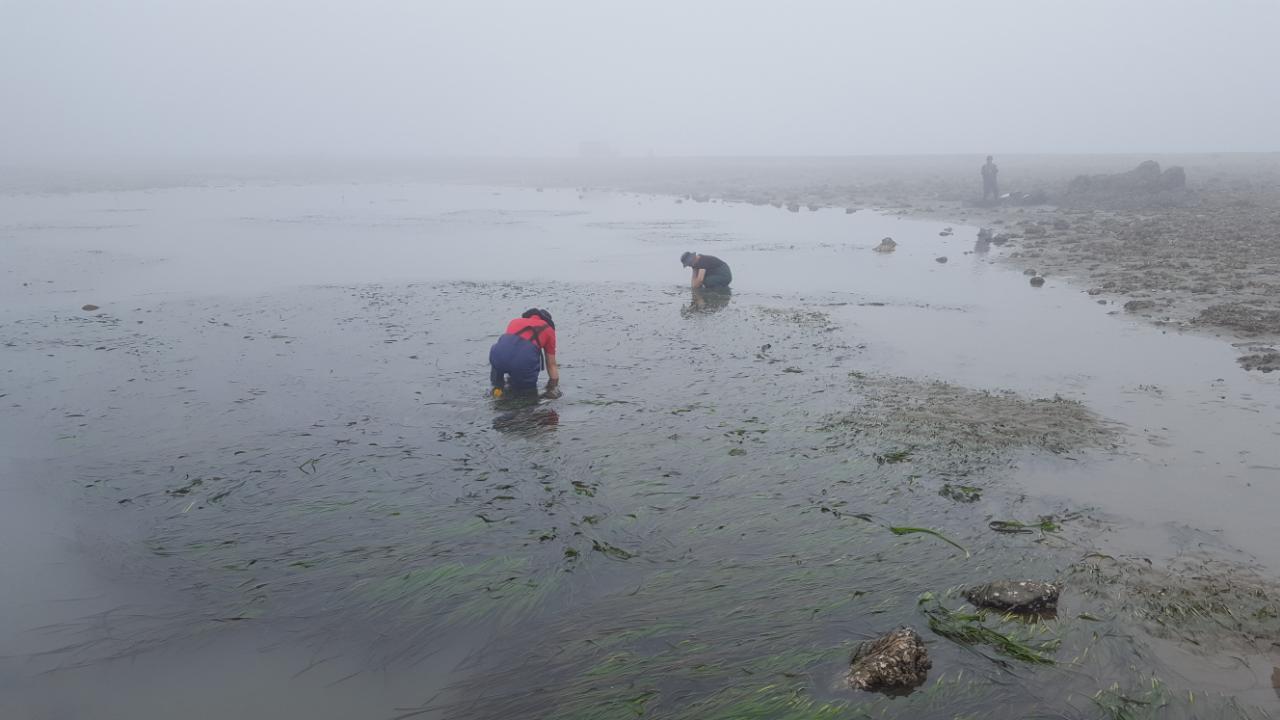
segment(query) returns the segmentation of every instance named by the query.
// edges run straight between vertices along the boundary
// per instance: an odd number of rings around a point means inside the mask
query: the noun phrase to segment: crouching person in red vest
[[[549,377],[544,397],[557,398],[561,395],[559,388],[559,371],[556,359],[557,348],[555,326],[550,313],[543,309],[532,308],[524,312],[521,317],[510,322],[505,332],[490,349],[491,381],[494,397],[500,397],[505,390],[536,393],[540,371],[545,367]]]

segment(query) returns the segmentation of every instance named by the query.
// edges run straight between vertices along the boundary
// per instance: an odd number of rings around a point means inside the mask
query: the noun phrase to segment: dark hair
[[[547,310],[536,308],[531,308],[522,313],[521,317],[527,319],[536,316],[543,320],[553,329],[555,329],[555,325],[551,315]]]
[[[696,256],[696,254],[692,252],[686,252],[681,255],[680,261],[681,259],[682,266],[689,266],[692,262]]]

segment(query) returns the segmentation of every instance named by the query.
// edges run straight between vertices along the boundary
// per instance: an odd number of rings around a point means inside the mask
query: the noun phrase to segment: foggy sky
[[[543,0],[415,0],[0,0],[0,161],[54,156],[367,155],[574,155],[581,141],[607,142],[627,155],[705,155],[1083,152],[1280,151],[1279,3],[1272,0],[1160,0],[812,2]]]

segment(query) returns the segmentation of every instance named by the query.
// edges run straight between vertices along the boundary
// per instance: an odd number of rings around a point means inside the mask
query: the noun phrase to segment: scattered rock
[[[1045,278],[1042,276],[1037,275],[1037,276],[1030,278],[1029,282],[1032,287],[1042,287],[1045,283]]]
[[[978,233],[978,241],[983,242],[989,242],[993,239],[994,235],[993,231],[988,228],[981,228]]]
[[[1043,237],[1047,235],[1047,230],[1043,225],[1035,224],[1027,225],[1023,230],[1024,234],[1028,237]]]
[[[872,249],[876,252],[885,253],[893,252],[896,248],[897,244],[891,237],[884,237],[880,244]]]
[[[871,691],[891,689],[910,689],[923,684],[932,665],[922,638],[913,628],[903,627],[878,638],[860,644],[854,653],[848,678],[849,685],[855,689]]]
[[[944,264],[948,262],[948,258],[945,256],[940,256],[936,258],[935,257],[935,262],[939,263],[940,264]]]
[[[1155,302],[1148,300],[1130,300],[1123,305],[1123,309],[1127,312],[1138,312],[1151,309],[1155,307]]]
[[[1095,287],[1094,288],[1090,288],[1087,292],[1088,295],[1093,296],[1099,295],[1104,292],[1103,288]]]
[[[845,210],[845,214],[853,214],[855,213],[857,209],[852,207],[847,207]]]
[[[1213,305],[1203,310],[1196,319],[1195,323],[1213,325],[1228,328],[1246,335],[1275,334],[1280,332],[1280,312],[1244,302],[1233,302]]]
[[[90,312],[95,311],[100,309],[99,306],[92,304],[85,304],[81,310]]]
[[[1037,581],[1009,581],[991,582],[966,589],[963,594],[966,599],[976,607],[994,609],[1004,612],[1027,613],[1038,613],[1056,610],[1059,596],[1060,588],[1057,584]]]
[[[813,203],[811,203],[807,205],[807,209],[811,211],[815,211],[819,210],[821,206]]]
[[[1047,203],[1049,199],[1047,193],[1042,190],[1036,190],[1031,192],[1019,191],[1007,193],[1000,198],[1000,204],[1023,206],[1041,205]]]
[[[1031,268],[1027,268],[1029,269],[1024,270],[1024,275],[1030,276],[1034,276],[1038,274],[1036,270]]]
[[[799,212],[800,207],[799,203],[792,202],[787,204],[787,209],[791,212]]]
[[[1053,227],[1058,230],[1066,230],[1070,228],[1070,224],[1067,220],[1059,218],[1054,220]]]
[[[1246,370],[1255,370],[1264,373],[1269,373],[1280,370],[1280,352],[1269,350],[1264,352],[1243,356],[1238,359],[1238,363]]]

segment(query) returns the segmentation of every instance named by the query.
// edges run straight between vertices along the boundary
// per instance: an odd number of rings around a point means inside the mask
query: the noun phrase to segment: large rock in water
[[[878,638],[862,643],[854,653],[848,679],[849,685],[855,689],[873,691],[879,690],[910,689],[923,684],[932,665],[922,639],[913,628],[903,627]]]
[[[1161,175],[1159,179],[1159,189],[1163,191],[1179,191],[1185,189],[1186,185],[1186,177],[1185,170],[1179,166],[1174,166],[1166,169]]]
[[[1193,198],[1187,189],[1185,170],[1179,166],[1169,167],[1162,172],[1158,162],[1148,160],[1141,163],[1134,169],[1126,172],[1106,175],[1080,175],[1069,182],[1063,200],[1065,205],[1114,208],[1159,206],[1185,206],[1190,204]]]
[[[1060,591],[1059,586],[1053,583],[1034,581],[996,581],[966,589],[963,594],[966,599],[976,607],[995,609],[1003,612],[1026,613],[1036,613],[1056,610]]]

